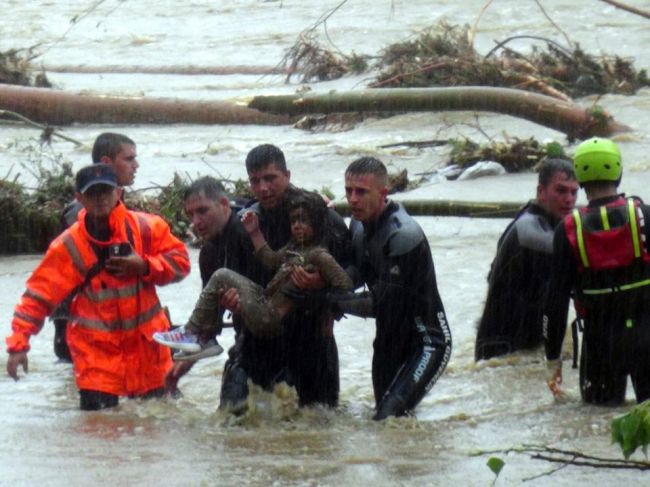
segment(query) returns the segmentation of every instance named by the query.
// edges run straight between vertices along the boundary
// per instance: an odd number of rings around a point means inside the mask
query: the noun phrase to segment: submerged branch
[[[476,202],[449,200],[400,200],[406,210],[413,216],[447,216],[462,217],[485,218],[513,218],[524,205],[524,203],[502,202]],[[336,211],[345,216],[349,216],[349,208],[347,202],[336,202],[335,207]]]
[[[601,0],[603,2],[625,11],[650,19],[650,12],[644,11],[628,5],[622,3],[614,0]]]
[[[524,445],[520,447],[515,447],[503,450],[478,451],[470,455],[473,456],[492,455],[498,453],[506,454],[513,453],[527,454],[533,459],[542,460],[554,463],[584,467],[611,469],[615,469],[650,470],[650,462],[646,461],[638,461],[603,457],[585,454],[579,451],[555,448],[547,446],[531,445]],[[556,469],[546,474],[552,473],[560,469]]]
[[[83,143],[77,140],[62,134],[58,131],[46,125],[37,123],[22,115],[13,111],[5,110],[0,109],[0,117],[9,116],[18,120],[25,124],[41,129],[43,132],[42,138],[48,138],[54,136],[73,143],[77,146],[83,145]]]

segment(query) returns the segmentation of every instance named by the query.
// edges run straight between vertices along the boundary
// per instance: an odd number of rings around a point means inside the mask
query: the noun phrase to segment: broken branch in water
[[[617,8],[621,9],[640,16],[650,19],[650,12],[644,11],[628,5],[622,3],[614,0],[600,0]]]
[[[46,140],[53,136],[66,140],[73,143],[77,146],[83,145],[83,143],[77,140],[62,134],[58,131],[47,125],[42,124],[35,122],[24,116],[18,113],[8,110],[0,109],[0,117],[6,116],[10,116],[14,118],[19,120],[24,123],[40,129],[43,131],[42,139]]]

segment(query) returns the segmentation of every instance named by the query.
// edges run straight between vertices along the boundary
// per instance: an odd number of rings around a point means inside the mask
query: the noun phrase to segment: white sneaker
[[[195,353],[201,351],[202,348],[198,341],[198,337],[185,329],[185,325],[178,328],[165,332],[157,332],[153,334],[153,340],[168,347],[185,352]]]
[[[173,360],[178,361],[189,360],[194,361],[204,358],[220,355],[223,351],[223,349],[215,338],[199,343],[201,349],[196,352],[189,352],[180,350],[173,354]]]

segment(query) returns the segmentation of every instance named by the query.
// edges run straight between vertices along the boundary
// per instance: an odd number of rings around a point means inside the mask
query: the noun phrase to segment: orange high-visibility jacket
[[[163,386],[165,374],[172,365],[170,350],[152,341],[153,332],[169,330],[169,323],[157,296],[154,286],[179,281],[189,273],[190,265],[187,251],[183,243],[172,235],[166,222],[157,216],[127,210],[121,201],[111,213],[109,219],[111,235],[108,242],[95,241],[88,233],[85,223],[86,210],[80,212],[77,222],[51,243],[44,258],[27,281],[25,292],[16,306],[12,323],[13,334],[6,339],[8,352],[29,351],[29,338],[40,331],[47,315],[73,290],[84,283],[88,272],[99,259],[90,242],[99,247],[132,241],[133,249],[148,263],[149,273],[142,277],[116,277],[103,269],[88,281],[77,293],[71,305],[67,337],[73,361],[77,387],[119,395],[137,395]]]

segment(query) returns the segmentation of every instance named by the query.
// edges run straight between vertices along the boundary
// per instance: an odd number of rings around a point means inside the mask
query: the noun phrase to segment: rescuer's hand
[[[19,379],[18,372],[18,368],[21,364],[24,372],[24,373],[28,373],[28,359],[26,350],[21,352],[10,352],[9,357],[7,361],[6,368],[8,375],[17,381]]]
[[[224,291],[220,299],[220,305],[226,309],[234,313],[238,312],[240,309],[240,298],[236,288],[230,288]]]
[[[128,256],[114,256],[107,259],[105,263],[105,267],[108,272],[118,277],[138,277],[146,275],[148,272],[148,265],[146,261],[136,253],[133,253]]]

